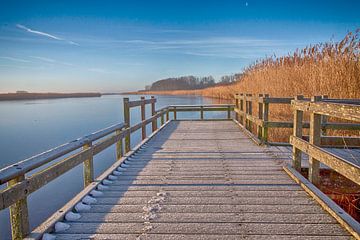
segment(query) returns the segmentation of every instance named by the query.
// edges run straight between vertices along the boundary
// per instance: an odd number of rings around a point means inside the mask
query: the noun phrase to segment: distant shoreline
[[[25,100],[46,99],[71,98],[75,98],[94,97],[100,97],[103,95],[100,93],[32,93],[28,93],[24,92],[26,93],[10,93],[0,94],[0,101],[6,101]]]

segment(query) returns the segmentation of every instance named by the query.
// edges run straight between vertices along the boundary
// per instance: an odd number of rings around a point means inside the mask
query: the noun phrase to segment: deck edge
[[[232,120],[240,129],[242,131],[256,144],[260,146],[261,144],[262,146],[262,142],[254,135],[248,130],[241,125],[236,119],[232,119]]]
[[[331,199],[303,176],[288,164],[282,167],[288,175],[296,182],[325,210],[333,217],[338,221],[340,225],[346,229],[349,233],[357,239],[360,239],[360,223],[358,222],[347,213]]]
[[[53,228],[56,222],[60,221],[64,218],[65,214],[73,209],[75,205],[79,202],[87,195],[96,188],[99,183],[103,180],[111,173],[119,167],[124,161],[138,150],[139,150],[141,146],[150,140],[159,132],[169,124],[173,120],[169,120],[155,131],[149,135],[146,139],[143,140],[121,158],[118,160],[106,170],[89,185],[80,192],[73,198],[69,201],[62,207],[54,213],[42,223],[30,232],[30,234],[23,239],[30,240],[37,240],[41,239],[42,235],[51,231]]]

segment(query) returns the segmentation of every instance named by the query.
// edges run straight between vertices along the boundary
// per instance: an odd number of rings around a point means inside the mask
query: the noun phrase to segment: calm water
[[[141,96],[104,96],[100,98],[87,98],[17,101],[10,101],[0,102],[0,168],[4,167],[49,149],[119,122],[123,122],[123,97],[128,97],[132,100],[138,100]],[[28,199],[31,228],[38,225],[78,193],[82,188],[82,166],[80,165],[45,186],[31,195]],[[199,104],[214,103],[214,100],[200,97],[157,96],[156,109],[173,104]],[[105,151],[97,155],[94,159],[95,175],[98,176],[115,161],[115,150],[113,146]],[[9,214],[8,210],[2,210],[0,214],[0,239],[10,239]],[[140,113],[139,108],[132,108],[131,113],[131,119],[132,125],[140,121]],[[200,113],[178,113],[178,118],[198,118]],[[132,134],[132,147],[140,141],[140,130]],[[226,117],[225,113],[211,113],[205,113],[205,117]],[[147,115],[150,116],[150,109],[146,108]],[[147,131],[150,132],[150,124]]]

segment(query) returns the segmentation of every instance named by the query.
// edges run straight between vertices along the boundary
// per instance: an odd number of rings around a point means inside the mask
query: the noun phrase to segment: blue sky
[[[141,1],[66,1],[5,1],[1,0],[0,17],[0,92],[23,90],[43,92],[52,91],[64,92],[87,91],[115,92],[142,89],[145,85],[162,78],[185,75],[212,75],[217,78],[222,75],[240,72],[249,64],[260,58],[274,54],[283,55],[310,44],[341,39],[346,33],[360,27],[360,1],[262,1],[258,0],[236,1],[197,1],[193,0]]]

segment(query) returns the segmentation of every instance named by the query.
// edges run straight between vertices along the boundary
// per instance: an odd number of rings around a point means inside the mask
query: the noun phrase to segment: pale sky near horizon
[[[0,16],[0,92],[13,92],[17,90],[24,90],[38,92],[79,92],[84,91],[117,92],[142,89],[148,84],[162,78],[190,75],[200,76],[211,75],[218,79],[221,75],[238,73],[257,59],[274,54],[280,56],[311,44],[343,38],[346,33],[360,27],[360,1],[262,1],[258,0],[218,1],[172,0],[150,1],[21,1],[1,1]]]

